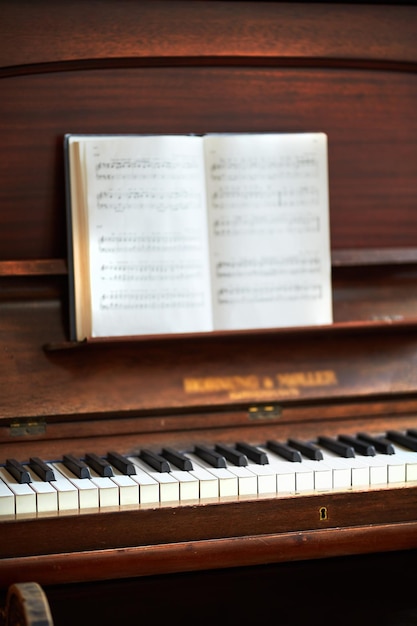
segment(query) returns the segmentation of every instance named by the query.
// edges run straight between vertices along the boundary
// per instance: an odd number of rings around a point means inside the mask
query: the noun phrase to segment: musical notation
[[[152,211],[163,213],[168,211],[174,212],[191,210],[201,206],[202,202],[202,198],[201,193],[184,188],[171,190],[152,188],[150,189],[105,190],[97,194],[97,209],[100,211],[112,211],[119,213],[126,211]]]
[[[181,250],[194,251],[200,249],[200,238],[198,234],[190,234],[174,232],[168,233],[143,234],[133,233],[123,233],[113,234],[106,236],[101,236],[98,241],[99,253],[126,253],[147,252],[176,251]]]
[[[300,255],[294,254],[290,254],[274,257],[262,257],[259,259],[245,257],[236,261],[234,260],[221,261],[216,264],[216,275],[220,278],[228,278],[264,276],[280,276],[290,274],[316,274],[321,272],[321,260],[318,253],[305,254]]]
[[[293,213],[280,213],[248,215],[243,214],[229,217],[225,216],[214,220],[213,225],[213,233],[216,237],[249,235],[252,236],[267,235],[271,233],[318,233],[320,230],[320,220],[319,216],[309,212],[295,212]]]
[[[167,291],[156,290],[154,291],[133,291],[131,290],[126,292],[122,291],[114,291],[103,293],[100,298],[100,310],[142,310],[157,309],[161,310],[166,309],[186,309],[202,307],[205,301],[203,292],[197,292],[173,290]]]
[[[95,174],[97,180],[118,180],[122,181],[131,180],[154,180],[156,179],[187,180],[193,171],[197,171],[198,167],[197,163],[187,155],[178,154],[169,159],[158,156],[148,156],[141,158],[113,158],[107,161],[103,160],[98,161],[95,166]]]
[[[123,263],[125,262],[105,264],[101,266],[100,278],[104,281],[125,283],[140,282],[153,282],[196,279],[202,276],[203,272],[202,264],[197,262],[178,262],[174,260],[170,262],[140,263]]]
[[[284,208],[297,207],[318,206],[320,198],[318,188],[313,185],[303,185],[296,187],[289,187],[285,186],[277,189],[241,186],[222,186],[212,194],[212,207],[215,209],[239,210],[252,209],[258,207],[263,209],[272,208]]]
[[[86,209],[88,219],[80,221],[88,237],[86,249],[91,307],[86,314],[85,328],[91,325],[92,336],[110,336],[121,334],[178,333],[328,322],[331,318],[329,279],[329,256],[326,139],[322,133],[287,135],[265,133],[256,135],[150,136],[77,138],[85,163],[85,189],[80,214]],[[86,294],[80,290],[80,301]]]
[[[306,301],[312,301],[322,299],[322,288],[321,284],[287,284],[289,285],[251,287],[247,286],[224,288],[217,290],[217,300],[219,305],[224,305],[248,303],[252,302],[261,303],[283,301],[295,301],[299,300]]]
[[[210,176],[213,181],[261,181],[276,180],[278,176],[282,178],[317,177],[319,168],[319,162],[316,154],[312,152],[301,152],[303,153],[293,155],[259,156],[255,157],[238,155],[234,156],[218,157],[211,167]]]

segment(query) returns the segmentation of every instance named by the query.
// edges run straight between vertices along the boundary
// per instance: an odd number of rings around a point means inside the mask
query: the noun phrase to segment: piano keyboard
[[[369,488],[417,481],[417,430],[412,429],[405,432],[389,431],[383,436],[372,436],[360,432],[356,436],[320,437],[313,442],[290,439],[285,442],[271,441],[255,446],[242,442],[231,445],[219,444],[212,446],[197,445],[191,451],[184,453],[171,448],[164,448],[157,453],[143,448],[136,456],[124,456],[116,452],[110,452],[104,457],[87,453],[82,460],[67,454],[59,461],[48,462],[32,457],[28,463],[9,458],[0,468],[0,517],[25,516],[72,511],[170,503],[180,504],[198,500],[282,495],[339,490]]]

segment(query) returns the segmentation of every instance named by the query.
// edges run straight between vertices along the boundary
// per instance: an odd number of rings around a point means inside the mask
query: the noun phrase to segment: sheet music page
[[[93,337],[122,336],[161,333],[182,333],[212,330],[211,300],[208,255],[207,218],[202,145],[201,138],[189,136],[154,136],[114,137],[97,137],[84,143],[84,157],[88,184],[90,277]]]
[[[330,241],[329,228],[327,156],[327,137],[321,133],[298,134],[222,135],[207,136],[205,140],[211,260],[212,290],[215,329],[237,329],[287,327],[332,323]]]

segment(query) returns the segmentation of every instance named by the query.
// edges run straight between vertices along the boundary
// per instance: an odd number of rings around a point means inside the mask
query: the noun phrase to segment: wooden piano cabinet
[[[199,443],[264,442],[268,439],[312,438],[417,427],[417,7],[407,3],[253,2],[202,0],[109,0],[21,3],[5,0],[1,4],[0,41],[0,467],[10,457],[26,462],[33,455],[52,461],[69,452],[82,458],[87,452],[135,454],[145,446],[157,451],[166,444],[187,450]],[[302,132],[319,131],[328,135],[333,321],[329,326],[178,336],[70,342],[69,281],[63,141],[66,133],[165,133]],[[154,620],[164,602],[176,623],[188,619],[212,625],[214,619],[268,620],[284,624],[416,624],[412,577],[417,551],[417,481],[372,488],[235,498],[69,513],[5,516],[0,519],[0,589],[4,599],[10,585],[33,582],[45,588],[55,623],[119,623],[140,617]],[[86,620],[78,618],[83,606]]]
[[[243,624],[274,623],[286,626],[299,626],[303,624],[318,626],[324,622],[341,626],[380,624],[384,626],[413,626],[416,622],[415,586],[413,574],[417,556],[416,550],[360,556],[341,557],[321,560],[291,562],[250,567],[184,573],[176,575],[157,575],[128,580],[72,585],[50,586],[45,589],[56,625],[69,626],[78,621],[81,614],[84,622],[111,626],[115,623],[127,622],[139,615],[141,620],[162,624],[166,619],[165,613],[169,611],[171,624],[181,624],[198,621],[202,626],[209,626],[220,621]]]
[[[413,626],[416,620],[416,613],[413,570],[416,562],[417,551],[396,552],[281,563],[249,567],[181,573],[175,576],[158,574],[144,577],[91,583],[85,581],[79,584],[49,585],[43,588],[54,626],[71,626],[75,623],[96,624],[107,626],[139,619],[144,622],[166,623],[166,612],[170,611],[170,623],[180,625],[194,620],[203,626],[210,626],[221,619],[233,623],[250,624],[270,621],[291,626],[307,623],[317,626],[325,621],[343,626],[363,626],[376,623],[386,626]]]

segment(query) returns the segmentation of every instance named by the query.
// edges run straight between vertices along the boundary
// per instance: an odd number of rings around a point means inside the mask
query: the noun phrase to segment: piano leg
[[[28,582],[11,585],[8,590],[7,594],[5,610],[1,616],[2,620],[1,624],[8,626],[53,626],[53,621],[47,598],[40,585],[34,582]]]

